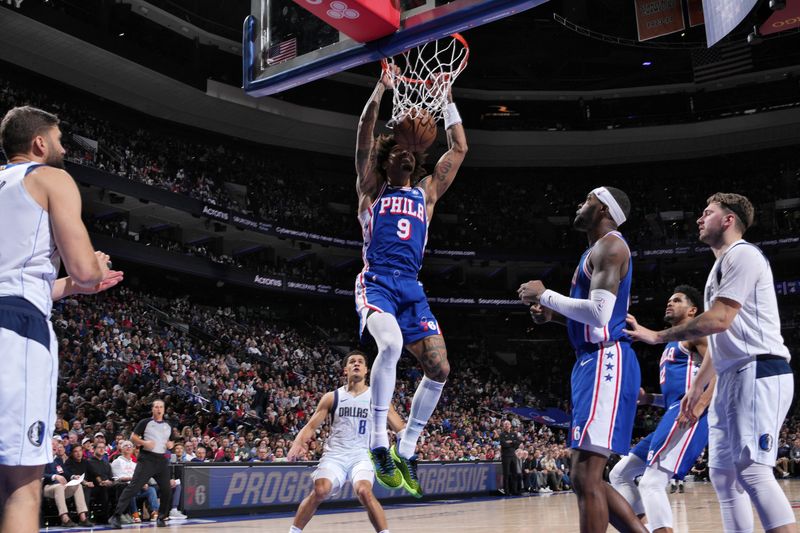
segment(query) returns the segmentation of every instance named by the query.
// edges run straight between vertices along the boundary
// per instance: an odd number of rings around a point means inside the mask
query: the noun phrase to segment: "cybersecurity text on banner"
[[[685,30],[685,26],[683,14],[683,8],[681,0],[634,0],[637,23],[638,37],[639,41],[644,41],[679,31]]]

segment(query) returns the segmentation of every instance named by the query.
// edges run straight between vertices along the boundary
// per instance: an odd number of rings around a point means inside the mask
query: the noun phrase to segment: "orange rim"
[[[460,72],[467,66],[470,52],[469,45],[463,36],[459,33],[455,33],[450,35],[454,39],[461,43],[465,50],[465,54],[459,66],[455,71]],[[410,84],[431,84],[432,80],[424,79],[410,78],[403,76],[399,76],[397,79]],[[387,72],[389,67],[388,60],[385,58],[381,60],[382,68],[382,72]],[[448,78],[452,73],[444,73],[444,76]]]

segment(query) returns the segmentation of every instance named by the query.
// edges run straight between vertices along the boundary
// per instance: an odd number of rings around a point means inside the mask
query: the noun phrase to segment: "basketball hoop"
[[[383,71],[387,73],[393,85],[393,105],[392,118],[386,124],[390,128],[407,117],[415,119],[421,116],[423,109],[437,120],[442,118],[449,90],[455,80],[466,67],[469,56],[469,47],[467,42],[461,35],[456,33],[448,37],[427,43],[392,57],[382,60]]]

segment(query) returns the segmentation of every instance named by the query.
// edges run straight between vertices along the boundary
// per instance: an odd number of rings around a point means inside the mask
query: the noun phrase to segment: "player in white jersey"
[[[708,199],[708,204],[698,221],[700,240],[710,246],[716,258],[705,287],[705,312],[684,324],[658,332],[652,331],[633,323],[628,333],[636,339],[655,344],[678,340],[689,340],[708,335],[713,369],[706,357],[694,382],[682,401],[682,414],[690,417],[704,388],[715,370],[717,374],[716,390],[709,411],[709,474],[720,503],[724,531],[729,532],[753,531],[752,501],[766,532],[796,532],[795,519],[791,505],[772,474],[776,460],[778,435],[793,397],[793,375],[789,365],[790,355],[781,335],[777,302],[770,265],[760,249],[741,238],[753,221],[755,209],[746,197],[732,193],[716,193]]]
[[[365,381],[368,371],[366,354],[355,349],[344,358],[344,372],[347,384],[323,396],[315,412],[295,439],[288,455],[289,460],[295,460],[307,451],[308,444],[327,417],[332,417],[330,434],[324,445],[324,453],[313,475],[314,488],[299,506],[289,533],[300,533],[313,516],[317,508],[325,499],[341,490],[346,481],[350,481],[357,497],[364,507],[376,532],[389,533],[388,527],[382,506],[373,494],[374,467],[368,453],[371,427],[370,390]],[[405,425],[398,413],[390,406],[387,421],[392,430],[400,435]]]
[[[58,364],[57,342],[49,319],[53,301],[74,294],[91,294],[115,286],[122,278],[122,273],[109,270],[109,256],[94,251],[81,218],[81,198],[75,182],[63,169],[64,150],[60,143],[61,134],[57,116],[38,109],[26,106],[10,109],[0,123],[0,144],[7,157],[7,164],[0,166],[0,211],[3,229],[0,233],[0,352],[3,356],[3,370],[0,374],[0,488],[1,531],[28,532],[38,531],[42,472],[45,464],[52,462],[52,451],[48,441],[54,430]],[[61,260],[69,276],[57,280]]]

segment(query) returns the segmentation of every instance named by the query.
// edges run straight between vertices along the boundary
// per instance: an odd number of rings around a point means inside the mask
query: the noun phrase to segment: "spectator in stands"
[[[88,473],[88,464],[84,456],[84,449],[82,445],[75,445],[72,449],[69,459],[65,463],[66,470],[70,475],[70,480],[76,480],[80,479],[80,485],[83,491],[84,499],[87,505],[91,505],[91,492],[94,487],[91,477]]]
[[[800,472],[800,437],[798,437],[793,440],[792,445],[789,456],[790,458],[789,469],[790,467],[790,472],[796,475]]]
[[[93,456],[87,460],[87,477],[89,477],[94,485],[91,491],[91,500],[100,502],[103,516],[107,519],[111,513],[111,506],[116,503],[116,493],[114,485],[113,474],[111,466],[108,462],[105,450],[105,443],[99,442],[95,444]]]
[[[206,453],[206,447],[204,446],[199,446],[196,451],[196,455],[192,460],[191,458],[191,462],[207,462]]]
[[[43,477],[43,497],[55,500],[62,526],[67,527],[81,526],[90,527],[94,525],[88,518],[88,509],[80,483],[74,483],[68,486],[68,478],[73,478],[64,465],[55,461],[45,466]],[[68,513],[66,498],[74,498],[79,520],[78,524],[72,521]],[[60,441],[53,439],[52,444],[55,453],[56,446],[60,445]]]
[[[708,481],[709,477],[708,464],[706,456],[706,452],[705,449],[691,469],[690,472],[694,477],[694,481]]]
[[[121,455],[115,459],[111,465],[114,480],[123,487],[129,484],[132,479],[136,467],[136,463],[133,457],[133,453],[134,447],[131,441],[125,440],[120,443]],[[129,512],[124,514],[120,517],[122,523],[141,523],[141,516],[138,510],[138,502],[143,500],[147,501],[148,508],[151,510],[158,509],[158,496],[155,487],[146,483],[139,492],[130,501]]]

